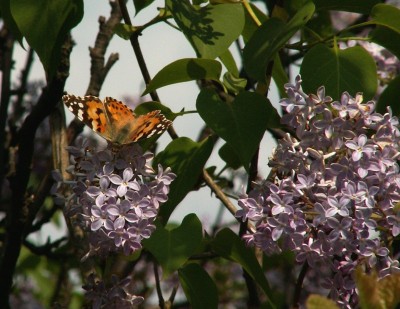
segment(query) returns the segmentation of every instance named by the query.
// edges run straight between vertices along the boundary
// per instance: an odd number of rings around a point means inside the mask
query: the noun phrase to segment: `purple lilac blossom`
[[[286,113],[282,116],[282,123],[294,129],[296,136],[287,135],[280,140],[269,161],[273,182],[265,181],[256,185],[249,195],[239,199],[237,217],[254,222],[257,228],[255,233],[244,236],[247,244],[259,247],[267,254],[276,254],[288,249],[295,253],[297,262],[308,264],[312,273],[318,272],[318,267],[330,267],[332,277],[325,277],[325,287],[330,291],[330,296],[344,308],[355,308],[358,304],[358,297],[352,275],[356,267],[363,266],[367,271],[376,270],[381,277],[400,271],[399,263],[390,256],[389,243],[400,234],[400,213],[397,205],[400,201],[400,188],[399,157],[400,139],[398,119],[391,114],[390,107],[385,115],[375,113],[375,102],[363,103],[361,93],[353,97],[344,92],[340,100],[333,102],[325,93],[324,87],[318,88],[318,95],[306,95],[301,89],[301,79],[297,76],[295,84],[285,84],[288,97],[280,102]]]
[[[86,298],[92,302],[92,308],[96,309],[105,308],[118,308],[125,309],[135,308],[142,303],[144,299],[143,297],[134,295],[128,292],[132,279],[128,277],[120,281],[119,282],[116,276],[111,276],[111,286],[106,286],[104,282],[97,279],[94,274],[90,274],[87,280],[87,282],[83,287],[86,291]]]
[[[124,146],[117,151],[108,148],[99,152],[94,151],[87,143],[77,140],[77,147],[68,147],[74,164],[67,169],[73,175],[74,181],[68,181],[73,190],[73,194],[66,199],[71,214],[79,214],[82,219],[84,228],[88,233],[90,249],[86,257],[96,254],[105,255],[111,252],[123,252],[126,256],[142,248],[141,241],[149,237],[155,229],[154,221],[157,215],[160,205],[168,200],[169,186],[176,176],[169,168],[165,169],[159,164],[157,174],[149,164],[154,155],[148,153],[144,154],[139,145],[133,144]]]

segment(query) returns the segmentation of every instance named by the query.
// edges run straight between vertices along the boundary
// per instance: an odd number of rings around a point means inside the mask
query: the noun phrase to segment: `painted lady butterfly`
[[[67,94],[62,97],[63,101],[70,111],[80,120],[94,131],[112,143],[122,145],[127,144],[151,137],[154,135],[162,133],[170,126],[172,122],[166,118],[159,110],[152,111],[144,115],[137,115],[125,104],[110,97],[106,97],[102,102],[98,97],[92,96],[79,97]]]

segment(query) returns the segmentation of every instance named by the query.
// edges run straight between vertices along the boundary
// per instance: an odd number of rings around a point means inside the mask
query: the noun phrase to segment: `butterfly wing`
[[[149,138],[155,135],[163,133],[172,123],[171,121],[167,119],[164,115],[160,113],[160,110],[155,110],[143,115],[137,117],[134,127],[133,127],[130,135],[130,139],[132,142],[136,142],[142,139]]]
[[[163,132],[173,123],[162,115],[159,110],[150,112],[144,115],[136,116],[132,110],[122,102],[107,96],[103,102],[98,97],[92,96],[81,97],[72,95],[64,95],[63,100],[68,109],[80,120],[88,126],[94,131],[112,143],[121,144],[127,144],[141,140]]]
[[[81,97],[67,94],[62,97],[63,101],[70,111],[80,120],[94,131],[106,139],[112,142],[112,135],[110,135],[110,120],[109,116],[106,111],[104,104],[98,97],[93,96],[89,96]]]
[[[172,123],[162,115],[159,110],[152,111],[144,115],[136,115],[131,109],[121,102],[107,96],[104,103],[113,130],[112,134],[114,142],[121,144],[126,144],[138,141],[142,139],[149,138],[154,135],[163,133]]]
[[[129,137],[131,132],[133,129],[137,120],[137,116],[134,114],[133,110],[120,101],[117,100],[110,97],[106,97],[104,101],[105,111],[110,123],[109,132],[113,142],[119,144],[126,144],[132,142]]]

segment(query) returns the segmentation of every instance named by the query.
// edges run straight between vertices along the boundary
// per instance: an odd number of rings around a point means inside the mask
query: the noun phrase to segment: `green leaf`
[[[382,26],[378,26],[377,28],[372,31],[370,35],[371,39],[371,41],[385,48],[395,55],[399,60],[400,58],[400,44],[397,43],[400,41],[400,33],[389,28],[384,27]]]
[[[398,43],[400,39],[400,10],[394,6],[382,4],[379,4],[374,7],[371,13],[371,19],[370,23],[375,23],[379,26],[371,32],[371,37],[372,41],[386,48],[390,51],[400,59],[400,46]]]
[[[228,144],[226,143],[220,148],[218,153],[221,158],[227,165],[228,166],[235,170],[242,166],[242,164],[239,157],[235,152],[235,150]]]
[[[176,114],[170,109],[166,106],[160,103],[161,102],[152,101],[148,101],[150,102],[145,102],[140,104],[135,108],[134,112],[138,115],[143,115],[155,110],[160,110],[163,115],[168,119],[172,121],[176,118]]]
[[[190,304],[190,308],[196,309],[209,308],[218,308],[218,292],[215,284],[206,271],[201,267],[198,264],[192,263],[178,270],[179,278],[180,281],[185,294]]]
[[[383,114],[387,112],[387,106],[391,106],[392,111],[393,115],[400,116],[400,105],[398,101],[400,96],[400,75],[399,75],[389,83],[382,93],[379,97],[376,110],[380,113]]]
[[[274,64],[272,72],[272,76],[277,87],[279,92],[280,97],[286,97],[286,92],[284,86],[287,83],[289,83],[289,79],[282,65],[282,63],[278,55],[277,54],[274,60]]]
[[[198,182],[205,164],[211,154],[213,147],[213,142],[211,139],[207,139],[198,144],[185,136],[172,141],[166,148],[166,149],[158,154],[155,159],[155,165],[160,163],[165,167],[170,167],[177,177],[171,184],[167,202],[160,208],[159,214],[164,223],[167,222],[172,212],[175,208],[189,192],[196,189],[195,186]]]
[[[331,1],[333,0],[314,0],[315,5],[317,10],[328,10],[343,11],[352,12],[369,15],[373,7],[377,4],[381,2],[380,0],[337,0]]]
[[[359,292],[360,304],[363,309],[385,309],[386,307],[382,301],[381,303],[381,297],[379,291],[379,287],[377,283],[378,279],[376,273],[371,273],[370,275],[366,275],[359,267],[355,272],[355,280],[357,288]]]
[[[314,6],[312,2],[309,2],[296,13],[290,21],[286,25],[282,20],[275,18],[271,18],[261,25],[253,35],[248,43],[245,47],[243,53],[243,57],[245,69],[248,74],[259,81],[265,82],[265,75],[268,64],[274,58],[277,53],[290,39],[298,30],[304,26],[311,17],[314,12]]]
[[[246,9],[245,18],[245,24],[244,28],[242,32],[243,40],[246,45],[254,33],[259,27],[252,18],[247,10]],[[251,3],[250,4],[250,5],[258,20],[262,23],[264,23],[268,18],[265,14],[265,13],[261,11],[258,7]]]
[[[339,309],[339,306],[333,301],[332,300],[320,295],[319,295],[314,294],[309,296],[306,302],[306,308],[309,309],[318,309],[322,308],[327,309]]]
[[[305,27],[302,33],[302,38],[306,41],[311,43],[315,43],[316,36],[323,37],[321,38],[333,37],[335,34],[332,24],[331,16],[331,12],[326,10],[321,10],[307,23],[307,27]]]
[[[188,0],[166,0],[166,6],[173,16],[177,24],[193,47],[198,57],[213,59],[223,54],[227,49],[240,35],[244,26],[244,12],[241,4],[231,4],[209,5],[196,9],[192,6]]]
[[[203,89],[198,96],[196,104],[198,112],[205,122],[222,138],[233,148],[238,155],[244,167],[248,169],[249,163],[257,148],[264,134],[265,130],[269,127],[274,127],[275,123],[279,121],[279,117],[276,111],[268,100],[259,94],[252,92],[241,92],[232,103],[223,102],[215,91],[207,89]]]
[[[156,89],[172,84],[203,79],[210,79],[219,82],[219,78],[221,73],[222,67],[219,61],[207,59],[188,58],[175,61],[167,65],[155,75],[145,90],[142,95],[148,94]]]
[[[259,285],[262,289],[267,297],[269,298],[273,295],[268,283],[260,266],[253,252],[250,248],[245,246],[243,242],[234,232],[227,228],[225,228],[218,233],[215,238],[210,244],[213,250],[218,254],[227,259],[232,260],[240,264]],[[270,306],[274,307],[270,298],[268,301]]]
[[[373,9],[371,13],[371,22],[373,22],[379,25],[384,26],[393,30],[393,31],[400,32],[400,9],[397,8],[391,5],[381,4],[377,4]]]
[[[3,19],[8,28],[14,36],[17,41],[22,45],[22,39],[23,37],[11,13],[10,8],[10,0],[2,0],[0,3],[1,18]]]
[[[10,11],[19,29],[29,44],[37,53],[47,74],[51,77],[55,73],[59,59],[61,50],[61,46],[67,33],[80,22],[83,16],[83,0],[60,0],[56,1],[50,0],[14,0],[10,2]]]
[[[245,89],[247,83],[247,79],[236,77],[239,75],[234,75],[229,72],[226,72],[223,77],[223,83],[226,88],[230,93],[237,94]]]
[[[376,65],[374,60],[370,54],[361,46],[357,46],[341,50],[337,48],[330,48],[324,45],[320,44],[308,51],[304,58],[300,71],[303,81],[302,86],[306,93],[315,93],[319,86],[324,85],[327,93],[335,100],[338,100],[344,90],[354,95],[358,92],[363,92],[364,98],[368,100],[372,98],[376,92],[378,82],[377,81]]]
[[[379,288],[381,297],[381,301],[385,303],[386,304],[386,308],[399,308],[400,300],[400,294],[398,293],[400,285],[400,274],[398,273],[393,273],[387,276],[386,276],[380,280],[379,280],[377,284]]]
[[[379,280],[377,274],[374,272],[368,275],[364,273],[361,268],[357,268],[355,272],[355,278],[356,286],[359,292],[360,304],[362,309],[377,309],[398,308],[400,301],[399,287],[400,285],[400,274],[398,273],[391,274]]]
[[[120,23],[116,25],[115,24],[114,30],[113,28],[114,33],[118,35],[120,37],[125,40],[129,40],[132,35],[136,30],[136,26],[135,28],[134,26],[121,23]]]
[[[180,226],[170,231],[165,228],[162,224],[158,223],[156,229],[153,233],[150,238],[143,241],[144,247],[151,252],[163,268],[164,278],[183,265],[191,255],[195,253],[197,248],[201,245],[202,235],[202,226],[200,221],[195,214],[188,214],[183,220]]]
[[[142,10],[148,6],[155,1],[153,0],[133,0],[134,5],[135,9],[135,15],[136,15]]]
[[[229,49],[228,49],[218,57],[220,58],[220,59],[228,71],[229,72],[234,75],[237,76],[239,76],[239,71],[234,58]]]

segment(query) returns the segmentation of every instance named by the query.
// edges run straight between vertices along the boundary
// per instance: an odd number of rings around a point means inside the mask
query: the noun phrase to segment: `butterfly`
[[[80,120],[94,131],[111,143],[123,145],[128,144],[160,134],[165,130],[173,123],[165,117],[159,110],[155,110],[143,115],[136,115],[130,108],[120,101],[107,96],[102,102],[97,96],[88,96],[82,97],[66,94],[61,98],[70,111]]]

